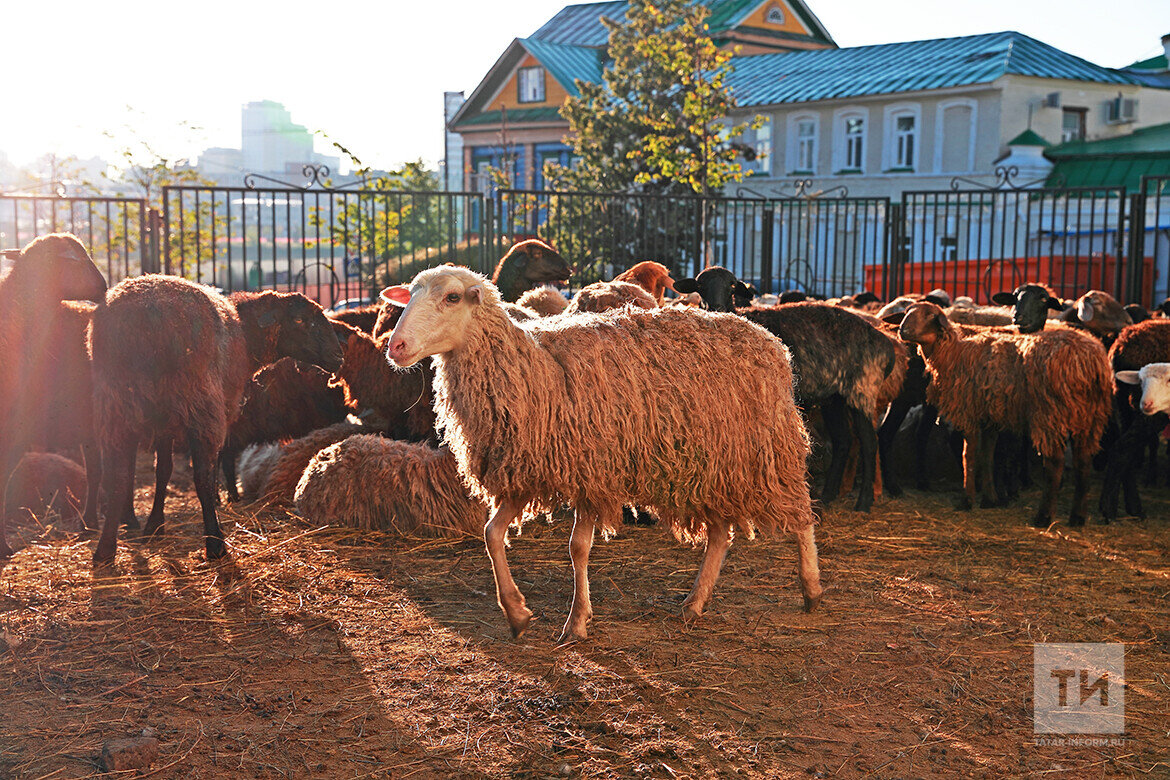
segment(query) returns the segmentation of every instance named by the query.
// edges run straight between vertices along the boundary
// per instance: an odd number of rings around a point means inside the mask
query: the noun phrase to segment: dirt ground
[[[802,614],[793,546],[787,539],[736,540],[706,617],[687,627],[679,608],[696,572],[700,555],[657,529],[635,528],[594,547],[591,569],[595,615],[589,641],[562,647],[554,645],[572,595],[567,525],[531,524],[511,547],[512,569],[539,619],[521,640],[512,640],[495,603],[490,567],[479,540],[427,541],[315,528],[285,513],[246,507],[222,512],[233,558],[222,565],[204,562],[189,471],[177,468],[167,535],[162,541],[124,540],[114,570],[95,575],[90,562],[94,541],[61,527],[28,525],[14,531],[19,553],[0,568],[0,778],[91,777],[103,741],[154,730],[163,754],[146,776],[165,777],[831,777],[1170,777],[1170,490],[1146,490],[1151,520],[1106,527],[1031,529],[1024,524],[1038,495],[1010,509],[955,513],[946,492],[879,500],[870,516],[839,509],[826,512],[818,533],[827,595],[818,613]],[[1119,744],[1102,747],[1038,746],[1032,731],[1032,645],[1037,642],[1122,642],[1126,645],[1127,732]],[[137,507],[145,515],[149,491],[139,489]]]

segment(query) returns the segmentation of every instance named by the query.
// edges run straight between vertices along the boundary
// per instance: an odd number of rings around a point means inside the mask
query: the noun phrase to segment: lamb
[[[457,469],[455,457],[448,449],[406,443],[369,435],[355,435],[318,452],[304,471],[295,493],[297,513],[314,523],[339,525],[366,530],[385,530],[405,535],[456,537],[481,534],[487,518],[487,504],[470,497]]]
[[[535,239],[528,239],[515,244],[498,263],[492,277],[493,282],[501,292],[504,301],[514,303],[523,293],[532,288],[550,282],[565,282],[570,278],[572,271],[568,263],[548,243]]]
[[[46,511],[55,512],[65,518],[81,518],[87,493],[86,471],[74,461],[56,454],[39,452],[30,452],[23,457],[9,478],[3,506],[3,516],[8,519],[14,518],[19,510],[24,509],[39,517]]]
[[[570,302],[564,313],[568,315],[584,312],[603,312],[629,305],[646,309],[656,308],[657,304],[652,296],[638,284],[620,281],[596,282],[581,289]]]
[[[1042,457],[1048,477],[1041,503],[1031,523],[1042,528],[1051,524],[1063,469],[1065,444],[1071,437],[1075,467],[1075,490],[1069,525],[1083,525],[1087,512],[1087,488],[1092,459],[1110,414],[1112,377],[1101,343],[1071,328],[1059,327],[1028,336],[1004,329],[979,329],[963,334],[937,305],[921,303],[911,307],[900,325],[900,337],[919,345],[931,376],[928,398],[964,436],[964,507],[973,503],[977,482],[981,482],[985,505],[996,503],[988,486],[996,432],[1003,431],[1029,438]]]
[[[796,532],[799,540],[799,570],[806,610],[814,609],[822,597],[806,476],[808,438],[792,392],[792,374],[785,347],[761,329],[738,317],[670,307],[645,310],[630,307],[614,312],[548,319],[520,327],[505,317],[496,287],[468,269],[444,267],[420,272],[411,285],[384,289],[382,299],[406,307],[389,343],[388,358],[402,368],[434,355],[436,411],[441,428],[474,497],[491,504],[493,511],[483,533],[493,567],[499,603],[515,637],[527,630],[532,614],[510,574],[505,553],[506,530],[523,515],[550,511],[567,502],[576,510],[570,549],[574,570],[574,599],[561,639],[584,638],[591,613],[586,565],[596,526],[606,535],[618,529],[624,504],[649,508],[680,538],[707,543],[697,582],[684,604],[684,616],[697,619],[709,599],[734,529],[751,536],[755,530]],[[692,356],[687,372],[676,371],[679,355]],[[719,398],[718,413],[711,413],[711,398]]]
[[[615,281],[627,282],[637,284],[650,293],[659,307],[663,304],[664,294],[667,289],[674,291],[673,281],[668,270],[665,265],[652,261],[642,261],[615,277]]]
[[[752,307],[738,310],[741,315],[777,336],[791,350],[793,369],[797,377],[796,393],[804,405],[820,405],[833,450],[821,498],[828,503],[837,498],[851,445],[850,420],[861,446],[862,470],[855,509],[866,512],[872,508],[878,444],[875,423],[880,412],[879,398],[890,394],[890,382],[900,384],[900,378],[892,377],[899,368],[899,350],[887,335],[853,311],[823,303],[805,302],[769,307]],[[734,292],[744,286],[730,271],[721,267],[710,267],[694,279],[677,280],[675,289],[685,292],[698,291],[710,311],[733,312]]]
[[[413,441],[421,441],[434,436],[435,417],[432,406],[431,383],[433,376],[429,363],[425,363],[416,370],[407,372],[394,370],[385,359],[385,345],[388,335],[379,341],[360,331],[352,330],[344,346],[344,361],[333,382],[342,389],[346,406],[356,413],[364,409],[372,409],[386,421],[385,432],[392,438]]]
[[[1136,473],[1143,447],[1157,433],[1165,419],[1155,409],[1152,417],[1147,415],[1140,402],[1141,394],[1122,378],[1117,386],[1116,409],[1120,432],[1110,451],[1099,506],[1103,522],[1108,523],[1117,518],[1118,488],[1124,487],[1127,515],[1145,517],[1137,485]],[[1140,371],[1148,365],[1170,362],[1170,320],[1163,318],[1153,318],[1123,329],[1109,350],[1109,360],[1114,372]]]
[[[89,376],[83,336],[90,310],[84,306],[62,301],[103,300],[107,284],[80,241],[70,234],[51,234],[34,239],[13,259],[11,269],[0,281],[0,429],[0,491],[24,454],[35,446],[64,445],[85,445],[91,482],[96,485],[100,468],[93,437],[89,396]],[[4,519],[0,516],[0,559],[13,555],[6,539]],[[85,516],[96,523],[96,496]]]
[[[242,492],[246,499],[258,498],[270,503],[287,503],[294,500],[296,488],[306,468],[316,454],[322,450],[354,435],[372,433],[369,429],[358,423],[345,422],[314,431],[299,439],[279,445],[276,454],[260,452],[249,468],[248,481],[256,487]]]
[[[568,299],[553,287],[545,285],[528,291],[521,295],[517,302],[519,306],[535,312],[542,317],[554,316],[563,313],[568,305]],[[398,312],[402,311],[396,307],[389,306],[385,307]]]
[[[302,436],[310,432],[345,420],[347,413],[344,390],[332,382],[332,376],[319,367],[287,357],[259,370],[252,378],[245,389],[238,417],[231,425],[220,454],[220,462],[229,499],[238,502],[239,494],[236,483],[236,459],[246,446]]]
[[[251,375],[264,366],[286,356],[316,363],[330,371],[340,367],[342,354],[333,330],[319,305],[296,293],[236,293],[227,299],[207,287],[169,276],[149,275],[120,282],[94,313],[89,342],[93,362],[95,425],[102,446],[107,498],[111,506],[93,559],[101,566],[114,560],[120,516],[133,513],[134,462],[138,443],[149,436],[154,439],[156,452],[156,489],[154,502],[144,534],[151,535],[162,531],[166,484],[169,480],[174,437],[185,436],[190,454],[196,491],[202,510],[207,558],[221,558],[226,552],[216,513],[216,463],[228,429],[238,415],[240,399]]]

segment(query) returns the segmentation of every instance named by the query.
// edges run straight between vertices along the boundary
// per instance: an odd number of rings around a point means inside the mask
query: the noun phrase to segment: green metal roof
[[[1044,154],[1056,163],[1048,179],[1050,186],[1084,187],[1089,186],[1111,187],[1124,186],[1134,193],[1140,189],[1142,176],[1170,176],[1170,123],[1135,130],[1131,135],[1094,141],[1071,142],[1048,148]]]
[[[1038,134],[1032,130],[1028,129],[1006,143],[1009,146],[1033,146],[1048,147],[1052,145]]]
[[[608,42],[608,33],[601,21],[601,16],[617,22],[623,21],[629,4],[626,0],[568,5],[530,36],[546,42],[591,47],[605,47]],[[701,3],[711,10],[707,22],[711,34],[717,34],[733,27],[754,10],[762,4],[762,0],[707,0]],[[811,32],[812,38],[830,44],[834,43],[825,28],[804,4],[802,0],[788,0],[789,5]]]
[[[1125,68],[1127,70],[1164,71],[1170,68],[1170,62],[1169,64],[1167,58],[1164,54],[1133,63]]]
[[[511,109],[506,112],[509,123],[527,123],[549,121],[564,122],[559,113],[559,107],[549,107],[544,106],[533,108]],[[502,121],[502,111],[495,110],[476,114],[469,118],[458,121],[459,127],[466,126],[496,124]]]
[[[575,80],[579,79],[587,83],[601,83],[606,58],[604,50],[586,47],[551,43],[533,38],[520,40],[524,48],[530,52],[567,91],[570,95],[577,96],[579,92],[576,87]]]
[[[1009,32],[838,49],[827,49],[737,57],[734,71],[728,82],[741,106],[759,106],[927,90],[992,82],[1005,74],[1117,84],[1137,84],[1133,78],[1082,59],[1017,32]]]

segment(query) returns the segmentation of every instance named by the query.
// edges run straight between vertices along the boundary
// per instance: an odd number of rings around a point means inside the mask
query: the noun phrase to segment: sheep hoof
[[[1071,527],[1083,527],[1086,522],[1086,517],[1083,515],[1073,513],[1068,520],[1068,525]]]
[[[1036,515],[1030,522],[1031,526],[1035,528],[1048,528],[1051,523],[1051,519],[1042,515]]]
[[[562,645],[577,641],[585,640],[588,638],[587,631],[583,626],[579,631],[574,629],[567,625],[562,631],[557,641],[557,645]]]
[[[150,519],[147,523],[142,532],[142,536],[147,538],[164,535],[165,531],[164,523],[160,519],[157,523],[154,519]]]
[[[209,561],[223,558],[227,556],[227,549],[222,539],[209,538],[206,543],[206,557]]]
[[[131,514],[123,523],[123,527],[129,530],[136,530],[140,528],[140,523],[135,515]]]
[[[526,631],[533,617],[533,613],[522,605],[515,616],[510,613],[505,613],[510,626],[513,638],[520,638]]]
[[[803,612],[810,613],[817,609],[823,597],[823,592],[812,595],[805,595],[803,598],[804,601]]]
[[[99,546],[95,551],[93,558],[94,569],[104,569],[112,566],[115,558],[115,550],[105,550]]]
[[[703,611],[701,607],[699,607],[692,603],[686,602],[683,606],[683,619],[685,623],[690,624],[700,619]]]

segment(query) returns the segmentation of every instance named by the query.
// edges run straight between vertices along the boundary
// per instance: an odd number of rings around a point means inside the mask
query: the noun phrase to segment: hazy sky
[[[0,59],[5,75],[0,96],[0,150],[20,165],[43,153],[113,156],[118,143],[102,135],[107,130],[125,140],[128,125],[170,157],[194,156],[207,145],[239,146],[240,105],[265,98],[284,103],[298,123],[329,134],[374,166],[387,167],[418,157],[434,162],[442,156],[442,91],[470,91],[513,38],[528,36],[565,4],[564,0],[525,0],[521,3],[332,0],[315,3],[238,0],[202,0],[191,3],[73,0],[5,0],[1,16]],[[809,0],[809,4],[841,47],[1008,30],[1019,31],[1102,65],[1117,67],[1161,52],[1160,35],[1170,32],[1170,0],[983,0],[977,3],[958,0]],[[329,151],[327,142],[318,140],[318,151]]]

